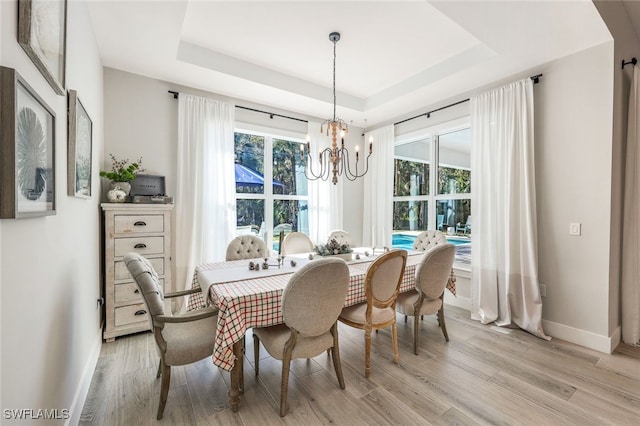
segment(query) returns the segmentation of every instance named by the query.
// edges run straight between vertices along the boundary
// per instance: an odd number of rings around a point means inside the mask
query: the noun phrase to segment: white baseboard
[[[582,346],[601,352],[611,354],[620,342],[621,336],[620,326],[615,329],[611,336],[604,336],[580,329],[543,319],[542,322],[543,328],[546,334],[551,336],[557,338]]]
[[[449,292],[445,290],[445,295],[444,302],[445,304],[455,306],[467,310],[471,311],[471,298],[459,296],[454,296]]]
[[[77,387],[70,409],[70,416],[65,423],[66,426],[79,424],[79,420],[88,394],[89,389],[101,350],[102,342],[102,330],[98,330],[94,344]]]

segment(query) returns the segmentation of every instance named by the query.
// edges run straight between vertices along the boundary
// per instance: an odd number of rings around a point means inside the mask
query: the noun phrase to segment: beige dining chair
[[[191,311],[185,314],[172,316],[170,312],[166,313],[164,307],[165,298],[179,297],[201,291],[197,289],[164,294],[156,272],[148,260],[137,253],[129,253],[124,256],[125,264],[137,285],[148,311],[158,353],[160,357],[160,363],[156,377],[162,376],[160,396],[157,414],[157,420],[162,419],[170,385],[171,367],[189,364],[212,356],[217,325],[217,308],[207,308]]]
[[[451,270],[455,257],[455,245],[448,243],[437,245],[426,252],[415,272],[416,282],[415,290],[402,293],[398,296],[396,307],[397,311],[403,314],[414,317],[414,353],[418,355],[419,337],[419,321],[418,316],[437,314],[438,322],[446,341],[449,341],[445,322],[443,298],[446,285],[450,277]]]
[[[288,255],[300,253],[304,253],[313,252],[314,248],[314,245],[310,238],[305,234],[300,232],[291,232],[285,236],[282,245],[282,249],[281,251],[282,255]]]
[[[226,253],[226,261],[236,260],[262,258],[268,257],[268,251],[263,240],[256,236],[247,234],[248,235],[241,235],[234,238],[228,245]]]
[[[347,245],[352,248],[355,247],[356,244],[352,236],[347,232],[343,230],[334,230],[330,232],[328,237],[328,241],[335,239],[338,243]]]
[[[414,250],[421,250],[425,251],[439,244],[447,243],[448,242],[444,233],[440,231],[434,230],[428,230],[424,231],[417,235],[413,245]]]
[[[364,330],[365,334],[365,378],[370,376],[371,331],[391,327],[392,331],[392,341],[394,353],[394,362],[398,363],[399,359],[395,304],[403,277],[407,259],[407,251],[394,249],[380,256],[369,266],[365,279],[365,292],[366,302],[343,308],[338,320],[347,325]]]
[[[330,258],[316,260],[305,265],[292,276],[284,290],[282,297],[282,312],[285,323],[271,327],[253,328],[255,365],[255,374],[259,375],[259,343],[261,342],[269,354],[274,358],[282,361],[282,374],[280,404],[280,416],[285,417],[290,365],[292,359],[314,357],[330,349],[337,378],[341,388],[346,389],[340,361],[337,319],[346,298],[350,279],[348,266],[342,259]]]

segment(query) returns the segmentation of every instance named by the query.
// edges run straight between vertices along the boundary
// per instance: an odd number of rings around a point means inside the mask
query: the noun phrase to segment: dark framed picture
[[[13,68],[0,67],[0,218],[19,218],[50,215],[55,214],[55,113],[35,92]]]
[[[67,180],[68,190],[68,195],[83,198],[91,198],[92,170],[92,122],[84,106],[78,97],[76,90],[68,90],[68,176]]]
[[[19,0],[18,21],[18,42],[57,94],[65,95],[65,70],[66,48],[66,18],[67,0]]]

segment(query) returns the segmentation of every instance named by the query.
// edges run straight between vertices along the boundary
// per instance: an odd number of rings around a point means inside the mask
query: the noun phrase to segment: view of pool
[[[409,249],[413,249],[413,244],[416,238],[416,235],[405,234],[401,233],[396,233],[392,235],[392,247],[396,248]],[[468,238],[451,236],[447,236],[447,241],[455,245],[466,244],[472,241]]]

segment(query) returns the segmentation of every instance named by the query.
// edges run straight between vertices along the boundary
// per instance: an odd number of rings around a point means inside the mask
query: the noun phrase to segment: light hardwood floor
[[[411,320],[407,324],[398,316],[400,365],[393,364],[390,331],[384,330],[372,336],[372,370],[370,379],[364,379],[364,336],[362,331],[340,325],[340,350],[346,385],[345,391],[339,388],[330,358],[325,354],[310,360],[293,361],[289,385],[288,414],[282,420],[278,414],[281,364],[261,349],[260,377],[254,375],[252,339],[249,333],[246,340],[245,389],[238,413],[232,413],[228,403],[229,374],[213,366],[211,357],[189,366],[172,368],[171,386],[163,420],[155,421],[161,379],[155,379],[158,361],[151,332],[118,338],[114,343],[104,343],[81,417],[82,425],[149,425],[159,423],[175,425],[245,425],[288,424],[309,426],[319,424],[356,425],[478,424],[535,425],[640,425],[640,349],[622,345],[611,356],[556,339],[546,342],[520,330],[485,326],[469,319],[469,311],[448,307],[446,314],[450,343],[445,343],[434,316],[425,318],[421,326],[421,350],[418,356],[413,354]]]

